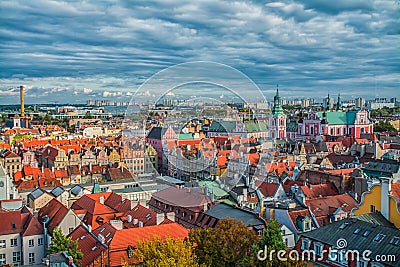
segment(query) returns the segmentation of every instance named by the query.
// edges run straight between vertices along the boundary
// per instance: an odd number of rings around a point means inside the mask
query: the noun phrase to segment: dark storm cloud
[[[341,89],[349,96],[360,94],[373,97],[378,93],[384,92],[387,96],[399,94],[399,55],[398,51],[400,22],[399,6],[395,1],[349,0],[321,1],[314,0],[280,1],[195,1],[54,1],[50,0],[14,1],[9,0],[0,2],[0,58],[2,65],[0,72],[1,89],[0,101],[19,101],[17,96],[7,88],[24,84],[33,88],[29,95],[32,101],[55,99],[63,100],[60,88],[69,92],[73,101],[83,101],[88,98],[99,97],[126,97],[126,91],[134,92],[139,85],[156,72],[175,64],[196,60],[207,60],[227,64],[242,71],[251,78],[270,96],[277,82],[287,96],[323,96],[329,91]],[[84,88],[91,88],[92,94],[83,93]]]

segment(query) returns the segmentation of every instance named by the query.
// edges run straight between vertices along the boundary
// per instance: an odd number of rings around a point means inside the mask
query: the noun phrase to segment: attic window
[[[86,236],[84,234],[83,237],[82,235],[80,239],[83,240]]]
[[[367,237],[371,232],[372,231],[366,230],[362,236],[365,237]]]
[[[91,251],[92,249],[92,251],[96,250],[97,246],[93,246],[95,247],[92,247]]]
[[[342,224],[339,228],[339,229],[343,229],[350,223],[346,222]]]
[[[389,243],[393,245],[398,246],[400,245],[400,237],[393,237],[390,241]]]
[[[101,234],[105,229],[104,226],[100,231]]]
[[[110,232],[106,234],[106,237],[110,236],[111,233]]]
[[[374,239],[374,241],[379,242],[381,242],[386,235],[382,234],[378,234]]]
[[[354,234],[358,234],[361,230],[362,229],[359,228],[355,229],[356,230],[352,233]]]
[[[16,224],[14,223],[12,223],[12,229],[16,229]]]

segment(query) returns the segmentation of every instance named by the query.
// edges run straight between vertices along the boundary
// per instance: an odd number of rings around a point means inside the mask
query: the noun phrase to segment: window
[[[332,127],[331,131],[331,135],[334,135],[334,129]]]
[[[13,252],[13,262],[20,262],[21,260],[21,256],[19,251],[17,252]]]
[[[68,231],[69,231],[70,234],[71,232],[75,229],[70,227]]]
[[[315,252],[317,256],[321,256],[322,255],[323,245],[319,243],[316,243],[315,246]]]
[[[12,229],[16,229],[16,224],[14,223],[12,223]]]
[[[189,215],[189,220],[192,220],[193,219],[193,215]]]
[[[396,237],[396,236],[392,238],[389,243],[393,245],[398,246],[400,245],[400,237]]]
[[[342,129],[338,128],[337,129],[337,134],[340,134],[341,131],[340,130]]]
[[[28,239],[28,245],[29,247],[33,247],[34,245],[34,239],[30,239],[29,241]]]
[[[374,241],[379,242],[381,242],[386,235],[382,234],[378,234],[374,239]]]
[[[371,213],[374,213],[375,211],[375,206],[373,205],[371,205],[370,208]]]
[[[258,230],[257,233],[258,236],[262,236],[263,235],[263,231],[262,230]]]
[[[0,240],[0,248],[6,248],[6,240]]]
[[[365,237],[367,237],[370,233],[369,229],[368,231],[367,229],[362,236]]]
[[[29,253],[28,257],[28,261],[30,264],[35,263],[35,257],[34,253]]]
[[[352,134],[352,128],[350,128],[349,127],[348,132],[349,135]]]
[[[15,239],[11,239],[10,241],[10,245],[11,247],[15,247],[18,246],[18,241],[16,237]]]
[[[310,230],[310,222],[306,222],[305,224],[304,231],[306,231]]]
[[[0,265],[5,265],[6,263],[6,254],[0,254]]]
[[[39,246],[43,245],[43,238],[38,238],[38,244]]]
[[[310,245],[310,241],[307,239],[303,238],[302,241],[302,250],[309,250]]]
[[[358,234],[361,230],[362,229],[359,228],[355,229],[356,230],[352,233],[354,234]]]

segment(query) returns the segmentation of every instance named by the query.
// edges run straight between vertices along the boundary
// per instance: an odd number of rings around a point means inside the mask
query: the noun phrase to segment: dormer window
[[[374,241],[379,242],[381,242],[386,235],[382,234],[378,234],[374,239]]]

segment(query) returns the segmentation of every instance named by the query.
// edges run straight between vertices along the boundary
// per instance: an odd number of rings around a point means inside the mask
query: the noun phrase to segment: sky
[[[117,101],[129,101],[140,86],[158,72],[175,65],[195,61],[208,61],[229,66],[249,77],[260,89],[267,99],[271,100],[278,83],[281,96],[288,99],[313,97],[319,99],[329,94],[335,97],[339,92],[343,99],[386,97],[400,97],[400,2],[396,0],[343,0],[327,1],[313,0],[263,1],[212,1],[208,0],[188,1],[167,0],[131,1],[104,0],[66,1],[38,0],[1,0],[0,5],[0,104],[19,103],[19,85],[26,86],[26,103],[83,103],[88,99],[109,99]],[[224,93],[216,90],[204,90],[188,85],[189,94],[211,96],[210,91],[219,96]],[[183,93],[177,88],[171,95],[178,96]],[[163,87],[165,80],[160,80],[158,86]],[[135,100],[146,94],[142,92]],[[221,76],[216,70],[213,74]]]

